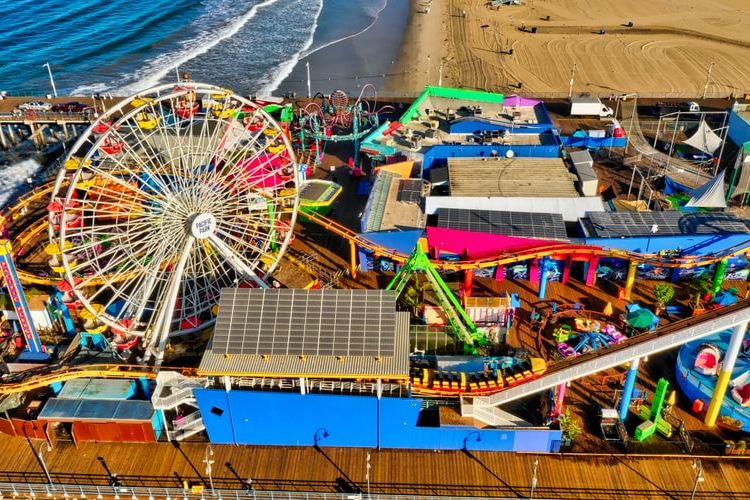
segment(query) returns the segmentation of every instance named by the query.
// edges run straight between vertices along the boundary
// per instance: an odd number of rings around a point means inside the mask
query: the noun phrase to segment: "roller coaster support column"
[[[472,293],[474,277],[474,272],[470,269],[465,269],[464,272],[464,278],[463,287],[464,297],[470,297]]]
[[[564,406],[564,400],[566,393],[567,387],[567,383],[562,383],[557,386],[555,404],[552,414],[552,418],[556,420],[559,416],[563,414]]]
[[[638,263],[634,260],[630,260],[628,267],[628,270],[625,282],[625,288],[624,299],[630,301],[631,297],[632,290],[635,280],[637,268]]]
[[[529,261],[529,273],[528,278],[530,283],[538,283],[540,278],[539,271],[539,258],[534,258]]]
[[[625,381],[620,404],[620,410],[619,412],[620,420],[624,422],[627,418],[634,387],[637,377],[640,362],[640,358],[634,358],[631,362]]]
[[[728,264],[727,259],[723,259],[718,262],[717,263],[715,271],[712,289],[712,294],[716,295],[715,294],[720,291],[724,280],[725,274]]]
[[[595,256],[590,258],[587,262],[587,270],[585,278],[585,282],[586,286],[594,286],[596,281],[597,269],[599,261],[599,257]]]
[[[357,248],[355,243],[353,240],[349,242],[350,246],[350,273],[352,278],[356,278],[357,272]]]
[[[704,423],[709,427],[714,427],[721,408],[730,379],[747,327],[744,323],[734,327],[730,341],[724,357],[711,400],[704,419]]]
[[[561,280],[561,284],[567,284],[569,278],[572,261],[571,257],[566,257],[563,261],[563,266]]]
[[[540,277],[538,295],[539,298],[544,299],[546,294],[548,279],[547,267],[550,259],[546,256],[541,259],[539,266],[541,272]]]

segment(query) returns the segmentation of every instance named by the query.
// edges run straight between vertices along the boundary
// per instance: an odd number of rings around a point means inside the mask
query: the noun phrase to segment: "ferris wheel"
[[[268,287],[264,279],[275,270],[291,239],[298,203],[298,176],[293,151],[285,130],[257,105],[224,89],[190,81],[157,87],[130,98],[104,112],[73,146],[57,179],[49,212],[49,237],[59,250],[51,267],[64,270],[61,288],[72,307],[84,307],[91,326],[109,327],[112,343],[121,348],[143,343],[146,361],[153,356],[159,365],[168,338],[200,330],[214,323],[220,288],[242,286]]]

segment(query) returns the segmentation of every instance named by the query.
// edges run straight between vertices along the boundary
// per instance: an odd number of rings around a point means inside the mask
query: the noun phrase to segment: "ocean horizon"
[[[277,95],[291,89],[300,92],[299,68],[294,72],[299,60],[314,61],[316,71],[327,72],[328,63],[339,70],[342,55],[352,73],[368,74],[376,70],[381,74],[397,53],[400,36],[391,36],[385,51],[362,53],[355,41],[361,36],[370,36],[384,11],[398,18],[387,24],[403,31],[407,0],[153,0],[149,2],[92,0],[69,2],[62,0],[20,0],[0,5],[0,12],[8,28],[0,33],[3,56],[0,60],[0,89],[14,95],[42,95],[53,92],[45,64],[49,63],[59,95],[87,95],[98,93],[129,95],[156,85],[176,80],[178,74],[188,72],[194,80],[227,87],[240,94]],[[354,92],[363,84],[353,77],[337,86]],[[373,67],[371,59],[381,61]]]

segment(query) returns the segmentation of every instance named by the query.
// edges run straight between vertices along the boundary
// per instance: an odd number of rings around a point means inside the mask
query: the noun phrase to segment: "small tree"
[[[711,291],[712,285],[712,280],[708,273],[704,272],[699,276],[695,278],[690,282],[690,286],[693,291],[695,295],[695,306],[699,308],[701,298]]]
[[[653,289],[654,296],[656,300],[657,307],[663,308],[674,298],[675,292],[674,287],[668,284],[664,283],[657,283]]]
[[[564,437],[566,437],[572,442],[576,440],[583,432],[582,423],[579,418],[571,417],[569,408],[566,408],[565,413],[559,416],[559,425]]]

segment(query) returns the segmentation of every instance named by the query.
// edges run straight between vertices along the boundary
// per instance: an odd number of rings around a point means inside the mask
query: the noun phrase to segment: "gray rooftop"
[[[150,401],[128,400],[103,400],[50,398],[45,404],[37,419],[43,420],[64,421],[79,421],[83,420],[94,421],[150,421],[155,413]]]
[[[533,213],[502,211],[441,208],[438,211],[438,227],[444,228],[518,237],[561,240],[567,240],[565,225],[562,215],[550,213]]]
[[[283,376],[288,377],[307,376],[330,377],[406,377],[408,373],[408,313],[397,313],[395,292],[382,290],[335,290],[263,289],[223,289],[212,340],[202,359],[199,369],[204,374],[229,374],[239,376]]]
[[[750,232],[742,220],[732,214],[724,213],[684,213],[676,211],[664,212],[612,212],[590,213],[588,219],[581,220],[586,237],[603,238],[649,236],[668,236],[706,234],[746,233]],[[653,234],[652,229],[655,224],[659,229]]]

